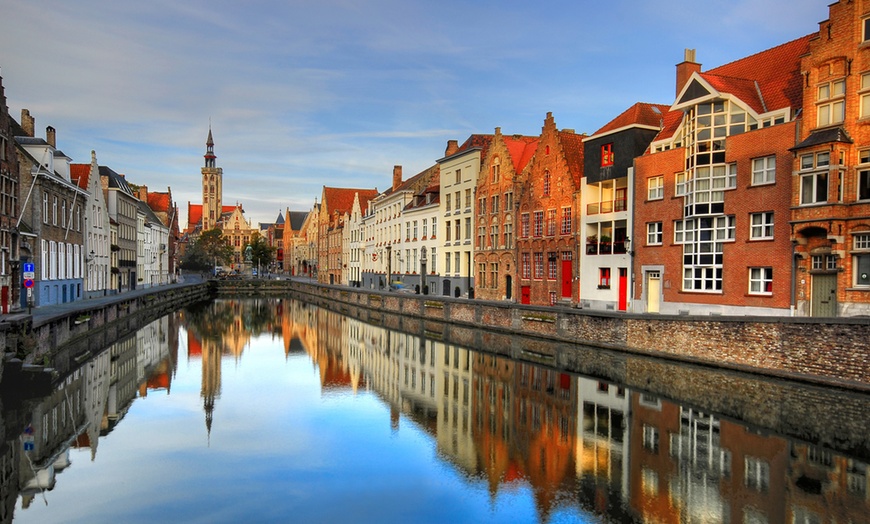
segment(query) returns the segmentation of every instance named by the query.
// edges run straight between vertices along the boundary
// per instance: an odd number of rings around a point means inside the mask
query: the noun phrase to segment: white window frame
[[[774,155],[752,159],[752,185],[762,185],[775,183],[776,167],[776,156]]]
[[[761,212],[759,213],[752,213],[750,216],[750,240],[769,240],[774,238],[774,212]]]
[[[816,103],[817,115],[817,127],[823,127],[838,124],[843,122],[845,118],[845,79],[839,79],[820,84],[816,87],[817,99]]]
[[[772,295],[773,277],[773,267],[749,267],[749,294],[754,295]]]
[[[853,250],[852,257],[853,261],[852,265],[854,274],[853,277],[853,285],[857,288],[866,289],[870,289],[870,232],[853,233]]]
[[[657,176],[651,177],[648,180],[648,200],[662,200],[664,197],[663,188],[664,190],[664,178],[662,174]]]
[[[828,185],[828,181],[830,161],[830,152],[817,152],[813,153],[804,154],[800,156],[800,186],[799,191],[800,205],[813,205],[826,204],[830,198]],[[824,181],[824,198],[822,201],[819,191],[819,183],[822,178]],[[811,180],[811,186],[806,185],[806,180]]]
[[[860,101],[859,102],[859,118],[866,118],[870,117],[870,72],[861,74],[859,94]]]
[[[647,240],[646,245],[651,246],[663,245],[663,222],[651,222],[647,224]]]

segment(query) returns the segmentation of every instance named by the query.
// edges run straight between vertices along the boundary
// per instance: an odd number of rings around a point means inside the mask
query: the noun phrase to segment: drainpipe
[[[796,297],[797,275],[797,258],[799,255],[796,251],[797,242],[792,240],[791,275],[790,304],[790,316],[794,317],[796,313]]]

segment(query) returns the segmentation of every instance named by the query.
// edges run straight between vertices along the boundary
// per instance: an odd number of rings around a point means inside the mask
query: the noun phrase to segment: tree
[[[275,250],[275,248],[269,245],[265,238],[261,237],[258,232],[254,232],[251,238],[249,245],[251,248],[251,261],[254,266],[266,268],[271,264]]]
[[[210,268],[216,265],[226,264],[232,260],[233,254],[232,248],[220,229],[215,228],[201,233],[194,243],[189,246],[181,263],[181,267],[185,269],[199,269]]]

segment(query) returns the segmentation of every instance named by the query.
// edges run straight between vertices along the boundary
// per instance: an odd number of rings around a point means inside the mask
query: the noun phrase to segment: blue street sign
[[[24,263],[23,266],[23,272],[35,272],[35,264],[33,263]]]

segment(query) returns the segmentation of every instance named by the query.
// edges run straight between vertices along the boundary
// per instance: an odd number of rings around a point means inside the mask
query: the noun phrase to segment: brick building
[[[687,50],[685,60],[677,66],[676,100],[661,120],[662,130],[652,143],[649,152],[635,161],[634,224],[632,238],[637,239],[633,264],[639,286],[634,286],[635,311],[665,313],[787,315],[792,304],[792,258],[789,226],[791,193],[792,146],[801,105],[801,56],[807,52],[809,37],[805,37],[705,72],[694,59],[694,50]]]
[[[4,314],[17,307],[20,299],[21,281],[20,269],[18,221],[20,212],[19,207],[19,175],[17,157],[11,117],[9,117],[4,88],[0,76],[0,306]]]
[[[829,19],[820,22],[819,31],[809,39],[808,50],[799,63],[800,76],[796,79],[804,99],[802,124],[798,130],[799,142],[793,149],[791,237],[795,244],[796,260],[796,305],[800,314],[816,316],[850,316],[870,314],[870,128],[867,124],[870,113],[870,2],[840,1],[829,5]]]
[[[496,128],[481,169],[475,192],[477,202],[475,216],[476,228],[474,264],[477,269],[476,284],[476,297],[485,300],[516,300],[517,265],[516,248],[516,234],[518,219],[514,196],[517,192],[518,177],[530,160],[536,149],[538,137],[516,135],[504,136],[500,128]]]
[[[343,239],[344,216],[351,211],[357,193],[366,198],[372,198],[378,194],[377,189],[364,189],[336,188],[323,186],[321,201],[317,217],[318,223],[316,263],[318,282],[333,284],[348,284],[342,281],[342,265]]]
[[[583,135],[578,135],[572,130],[558,130],[552,114],[548,112],[534,155],[521,174],[518,193],[514,197],[517,204],[520,221],[517,241],[518,245],[520,298],[523,304],[554,304],[559,303],[576,304],[579,298],[579,287],[574,280],[578,272],[576,264],[579,260],[576,251],[574,215],[579,207],[583,168]]]

